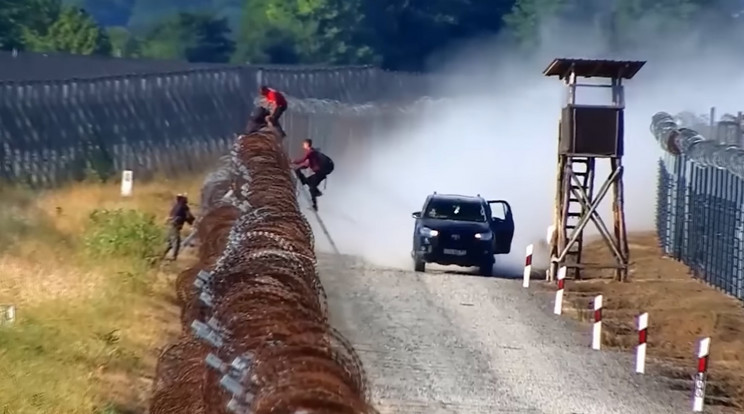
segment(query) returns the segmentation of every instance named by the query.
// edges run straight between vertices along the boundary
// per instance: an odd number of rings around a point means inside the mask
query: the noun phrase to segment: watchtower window
[[[577,82],[574,89],[564,88],[564,102],[571,102],[570,95],[573,92],[573,103],[577,105],[602,106],[612,106],[617,105],[616,99],[617,99],[616,93],[613,89],[612,85],[597,79],[582,79],[582,82]]]

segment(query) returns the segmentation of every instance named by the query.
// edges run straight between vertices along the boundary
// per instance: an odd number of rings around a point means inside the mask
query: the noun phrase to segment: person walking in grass
[[[177,260],[181,245],[181,234],[184,224],[188,223],[191,226],[193,226],[195,219],[191,212],[188,204],[188,200],[185,194],[178,194],[169,215],[167,222],[169,226],[168,237],[168,244],[163,256],[164,260],[172,249],[173,253],[172,260]]]

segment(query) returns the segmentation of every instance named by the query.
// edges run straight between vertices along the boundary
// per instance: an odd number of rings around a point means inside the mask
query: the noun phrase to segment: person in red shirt
[[[302,184],[308,186],[311,196],[313,209],[317,211],[317,197],[322,196],[322,194],[318,187],[334,169],[334,164],[330,157],[313,147],[313,142],[310,138],[303,141],[304,156],[291,162],[298,166],[295,170],[296,175]],[[303,168],[311,170],[313,174],[309,176],[305,176],[302,172]]]
[[[260,102],[258,107],[253,116],[251,121],[252,125],[248,129],[248,133],[255,132],[263,126],[267,124],[276,128],[282,137],[286,136],[279,122],[279,119],[288,107],[288,103],[284,95],[280,92],[263,84],[259,89]]]

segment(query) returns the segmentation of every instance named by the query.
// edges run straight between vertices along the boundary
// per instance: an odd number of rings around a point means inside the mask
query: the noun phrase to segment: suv
[[[412,255],[415,272],[425,272],[425,263],[435,263],[445,265],[456,265],[465,267],[478,266],[480,275],[491,276],[493,271],[494,255],[510,253],[514,230],[514,223],[511,208],[508,202],[501,200],[487,201],[479,196],[441,195],[436,192],[426,198],[422,211],[411,213],[415,220]]]

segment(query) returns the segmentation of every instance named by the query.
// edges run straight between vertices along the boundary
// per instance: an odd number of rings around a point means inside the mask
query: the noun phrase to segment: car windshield
[[[434,199],[430,201],[425,212],[425,217],[434,219],[479,222],[486,222],[486,217],[482,203],[475,201],[470,201],[443,199]]]

